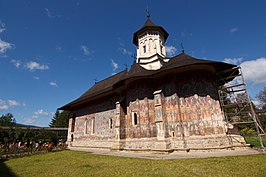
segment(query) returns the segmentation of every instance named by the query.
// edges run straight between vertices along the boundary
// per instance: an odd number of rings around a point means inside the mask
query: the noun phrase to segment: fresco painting
[[[106,112],[96,113],[95,116],[95,133],[96,135],[102,137],[111,137],[115,136],[115,132],[114,125],[111,129],[109,119],[113,119],[113,123],[115,126],[115,110],[104,111]]]
[[[168,123],[167,128],[168,128],[169,136],[173,136],[173,130],[176,137],[181,136],[184,129],[184,135],[187,136],[212,134],[214,131],[216,134],[225,132],[224,127],[223,116],[220,108],[219,101],[213,99],[208,95],[204,97],[196,94],[192,96],[186,98],[182,97],[178,98],[178,97],[175,93],[171,96],[165,97],[165,108],[164,115]],[[175,126],[175,129],[171,128]]]
[[[197,83],[198,78],[208,86],[213,86],[211,79],[203,73],[204,76],[197,76],[191,73],[191,78],[186,81],[178,82],[178,77],[176,80],[168,81],[164,85],[164,89],[155,89],[162,90],[154,95],[154,91],[149,88],[154,87],[151,83],[146,83],[142,85],[132,85],[127,94],[123,99],[117,97],[113,97],[108,100],[100,101],[88,107],[77,112],[75,129],[75,138],[90,140],[109,140],[113,139],[118,140],[138,140],[150,138],[155,138],[162,141],[166,138],[180,139],[181,140],[185,137],[197,136],[198,137],[216,134],[225,134],[223,118],[219,102],[213,95],[216,90],[212,88],[200,88],[205,86]],[[134,125],[134,114],[137,114],[137,124]],[[92,133],[92,120],[95,122],[94,133]],[[124,100],[123,106],[116,100]],[[110,120],[111,118],[114,126],[110,127]],[[195,90],[200,90],[199,94],[195,93]],[[202,94],[206,91],[211,94]],[[98,108],[105,108],[99,111]],[[193,84],[188,84],[190,82]]]

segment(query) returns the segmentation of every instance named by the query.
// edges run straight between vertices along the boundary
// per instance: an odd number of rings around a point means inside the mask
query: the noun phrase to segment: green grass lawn
[[[94,176],[172,176],[223,176],[221,177],[230,176],[265,176],[266,172],[266,154],[244,156],[232,157],[211,158],[199,159],[165,160],[153,160],[129,158],[109,156],[100,155],[96,155],[84,152],[71,151],[65,150],[67,151],[56,152],[13,159],[3,162],[0,161],[0,176],[22,176],[36,176],[40,177],[45,176],[49,177],[54,176],[62,177],[73,176],[81,177]]]

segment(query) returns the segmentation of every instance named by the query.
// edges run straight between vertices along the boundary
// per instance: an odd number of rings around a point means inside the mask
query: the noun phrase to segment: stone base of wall
[[[100,140],[102,141],[96,140],[76,140],[73,142],[69,142],[69,147],[78,147],[99,148],[106,148],[111,150],[115,150],[142,151],[148,151],[165,152],[169,153],[175,151],[179,151],[202,150],[228,149],[237,148],[246,148],[250,146],[246,143],[243,137],[239,135],[232,135],[228,136],[223,134],[222,135],[210,136],[193,136],[182,138],[170,138],[163,140],[157,140],[157,138],[147,138],[137,139],[115,140]]]
[[[79,147],[98,148],[109,148],[107,149],[111,148],[114,142],[113,140],[76,140],[72,142],[68,142],[68,146]]]

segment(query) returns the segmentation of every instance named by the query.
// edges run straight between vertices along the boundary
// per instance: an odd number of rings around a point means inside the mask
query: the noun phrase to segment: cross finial
[[[127,71],[128,67],[128,66],[125,62],[124,67],[125,65]]]
[[[94,78],[94,83],[96,84],[98,80],[97,78]]]
[[[182,43],[181,42],[182,53],[186,52],[185,51]]]
[[[149,20],[150,17],[150,13],[148,8],[148,4],[147,6],[146,12],[146,16]]]

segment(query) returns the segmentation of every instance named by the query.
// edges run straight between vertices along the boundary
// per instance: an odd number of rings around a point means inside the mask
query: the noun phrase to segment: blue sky
[[[58,0],[46,1],[26,0],[22,1],[0,0],[0,115],[11,112],[18,123],[47,126],[51,120],[56,109],[77,98],[93,85],[95,80],[99,81],[125,69],[125,65],[131,66],[136,48],[132,42],[133,33],[142,27],[146,19],[146,9],[148,3],[152,21],[156,24],[164,27],[169,34],[169,37],[166,44],[169,56],[174,56],[181,52],[180,42],[182,42],[186,53],[197,58],[235,63],[242,66],[248,85],[248,90],[253,98],[266,84],[266,1],[260,0],[253,1],[227,0],[220,1],[194,0],[179,1],[175,0],[115,0],[111,1],[107,0],[88,1],[76,0],[68,1]]]

